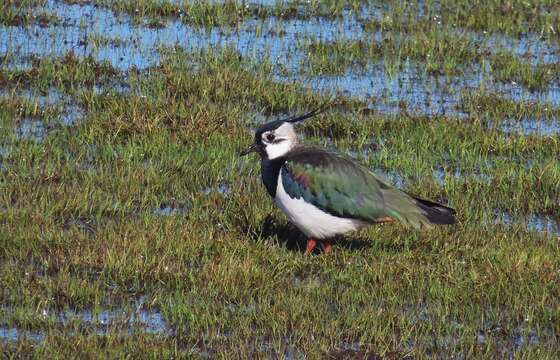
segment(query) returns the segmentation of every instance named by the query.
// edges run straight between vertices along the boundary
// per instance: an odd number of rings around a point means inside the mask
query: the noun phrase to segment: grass
[[[547,64],[541,63],[534,66],[521,60],[517,57],[507,53],[498,53],[490,61],[490,67],[497,70],[497,80],[517,82],[530,90],[542,90],[548,85],[558,82],[560,79],[558,74],[560,70],[560,63],[555,63]]]
[[[448,0],[438,3],[430,2],[413,2],[407,3],[393,2],[387,16],[381,20],[369,20],[366,25],[371,28],[378,28],[380,24],[385,28],[416,31],[440,25],[448,26],[486,33],[503,34],[511,36],[521,36],[531,33],[549,39],[557,39],[559,34],[558,29],[558,15],[559,5],[555,1],[541,0],[520,1],[516,0],[505,3],[497,0],[483,1]]]
[[[559,219],[560,167],[557,160],[560,144],[556,135],[512,133],[500,129],[501,120],[535,118],[548,123],[559,117],[557,105],[542,102],[512,99],[490,89],[463,90],[457,103],[463,115],[384,114],[362,100],[339,95],[332,110],[297,127],[305,142],[353,153],[372,170],[392,172],[404,179],[404,190],[451,205],[458,210],[458,224],[420,233],[397,225],[374,226],[337,240],[334,254],[303,257],[300,250],[305,240],[274,205],[261,184],[258,159],[238,157],[239,151],[251,142],[258,119],[309,110],[332,98],[308,87],[304,81],[278,81],[275,64],[269,58],[247,58],[231,47],[188,52],[176,46],[163,49],[158,66],[119,73],[110,63],[69,53],[59,57],[33,57],[29,67],[14,68],[4,64],[0,71],[0,306],[0,356],[9,358],[112,357],[153,358],[169,357],[268,358],[291,356],[295,358],[425,358],[434,357],[558,359],[560,246],[555,236],[529,230],[521,221],[510,225],[495,222],[503,211],[518,216],[544,215]],[[317,70],[338,72],[339,62],[361,69],[370,62],[393,57],[385,44],[373,51],[367,41],[347,43],[335,42],[336,48],[320,48],[325,43],[311,43],[309,51],[337,56],[335,63],[321,62]],[[410,42],[426,39],[401,54],[432,50],[438,65],[483,57],[474,44],[459,36],[439,51],[430,34],[413,34]],[[18,126],[28,119],[41,121],[46,129],[42,141],[18,135]],[[67,100],[84,109],[84,116],[68,127],[59,123]],[[501,57],[502,67],[522,67],[514,55]],[[163,319],[163,330],[147,331],[151,316]],[[45,103],[39,97],[53,92],[60,93],[61,103]],[[2,333],[13,328],[23,334],[14,341],[2,340]],[[420,65],[428,67],[427,51],[414,56]],[[463,47],[462,55],[446,60],[445,53]],[[445,70],[442,76],[452,80],[457,74]],[[207,17],[226,27],[213,12]],[[107,37],[93,37],[101,48]],[[115,83],[125,83],[124,91],[114,88]],[[443,172],[443,183],[433,174]]]
[[[42,11],[36,12],[32,12],[32,10],[46,4],[46,0],[9,0],[1,3],[0,6],[0,24],[7,26],[19,26],[31,24],[36,24],[41,27],[45,27],[49,24],[60,24],[61,22],[57,16]]]
[[[558,37],[558,16],[559,4],[553,1],[513,1],[505,3],[496,0],[485,2],[478,2],[474,3],[461,0],[452,0],[443,3],[440,11],[445,21],[478,31],[492,31],[505,33],[511,35],[519,35],[524,34],[528,31],[547,36]]]
[[[461,105],[463,111],[477,115],[478,118],[490,118],[500,120],[510,119],[521,120],[525,118],[532,118],[541,119],[544,121],[551,121],[558,118],[560,114],[560,109],[552,104],[532,101],[515,101],[504,97],[496,93],[490,93],[483,91],[467,91],[462,93]]]
[[[414,341],[413,354],[435,351],[444,353],[489,354],[497,352],[511,333],[535,328],[543,342],[554,340],[556,318],[557,242],[517,228],[512,242],[510,228],[479,225],[488,209],[520,208],[526,212],[555,212],[554,199],[546,200],[558,187],[558,164],[534,165],[527,171],[522,161],[512,164],[496,162],[490,182],[453,181],[440,188],[425,175],[438,163],[433,154],[447,153],[452,166],[475,167],[481,160],[522,157],[538,151],[545,160],[557,154],[559,144],[544,138],[516,140],[461,121],[386,120],[367,117],[334,134],[337,142],[355,144],[352,133],[387,139],[371,163],[420,177],[408,189],[433,198],[447,198],[460,212],[461,225],[420,235],[396,226],[372,228],[350,237],[355,244],[369,244],[362,249],[339,247],[335,256],[303,258],[282,241],[281,233],[289,239],[300,237],[295,231],[286,232],[286,221],[274,209],[258,182],[256,162],[239,163],[237,152],[248,140],[243,120],[250,107],[277,112],[323,101],[304,89],[270,82],[266,67],[248,72],[233,52],[200,54],[195,58],[203,65],[195,70],[190,67],[192,60],[187,54],[177,52],[147,77],[130,78],[131,86],[140,88],[145,97],[87,94],[83,96],[89,119],[71,129],[49,134],[41,146],[27,140],[13,140],[13,150],[4,161],[2,203],[11,204],[2,214],[2,258],[3,304],[26,315],[40,309],[78,309],[119,304],[142,294],[150,305],[161,310],[176,335],[165,339],[143,334],[134,341],[121,338],[116,329],[109,329],[106,346],[116,351],[130,347],[165,353],[170,345],[183,355],[200,346],[218,357],[236,349],[243,356],[280,353],[290,346],[309,350],[309,356],[333,355],[344,342],[360,342],[365,352],[406,354],[406,341]],[[61,324],[54,319],[20,318],[15,314],[4,316],[3,322],[24,329],[48,329],[47,344],[66,343],[62,336],[75,325]],[[25,341],[9,345],[7,354],[63,355],[64,347],[41,347]],[[73,89],[89,82],[90,72],[74,78],[79,63],[65,62],[59,83]],[[191,204],[187,214],[161,218],[152,211],[170,200]],[[307,132],[319,135],[347,118],[336,113],[305,127]],[[74,335],[85,340],[76,351],[90,355],[101,345],[86,333]],[[224,181],[233,189],[228,198],[215,193],[204,195],[200,190]],[[446,348],[431,341],[432,333],[448,334],[456,345]],[[489,331],[489,342],[480,346],[474,339],[478,331]],[[492,325],[507,324],[506,334],[492,334]],[[261,223],[272,216],[272,232],[262,232]],[[75,225],[77,220],[91,225],[91,232]],[[34,219],[31,225],[21,226],[26,219]],[[15,115],[4,112],[4,122]],[[432,321],[413,320],[424,315]],[[32,183],[35,191],[22,191]],[[542,347],[552,357],[554,349]],[[89,158],[86,170],[79,165]],[[457,324],[449,328],[450,318]]]
[[[31,57],[32,68],[21,70],[0,70],[1,77],[6,85],[25,88],[31,87],[39,90],[46,91],[52,88],[62,88],[68,91],[82,89],[87,87],[91,88],[98,84],[106,83],[110,80],[117,80],[120,75],[108,62],[98,63],[91,57],[81,59],[77,58],[73,52],[69,52],[63,57],[54,59],[50,58],[41,58]]]
[[[421,71],[433,75],[445,75],[452,76],[463,75],[475,68],[479,72],[486,72],[497,80],[503,82],[516,82],[530,90],[542,90],[559,81],[560,62],[550,63],[538,62],[534,64],[527,60],[522,59],[510,52],[491,50],[484,43],[450,30],[438,28],[428,32],[406,33],[384,33],[380,42],[373,40],[350,40],[344,39],[327,42],[312,39],[307,41],[303,45],[308,56],[305,66],[307,72],[313,74],[342,74],[350,69],[367,69],[369,65],[383,59],[389,67],[411,60],[418,64]],[[488,64],[488,71],[484,68]]]
[[[215,26],[228,27],[238,26],[244,21],[251,18],[262,19],[273,17],[280,19],[308,19],[312,17],[331,18],[340,18],[344,12],[359,13],[361,4],[357,0],[337,1],[320,1],[314,0],[310,2],[301,0],[277,1],[271,5],[261,5],[251,2],[243,2],[232,0],[227,0],[222,2],[196,1],[145,0],[141,1],[133,1],[129,0],[116,2],[109,0],[101,0],[94,3],[120,12],[128,14],[138,23],[142,23],[143,20],[148,19],[148,26],[159,27],[163,26],[162,18],[179,18],[186,24],[206,28]],[[69,4],[89,4],[90,0],[63,0]]]

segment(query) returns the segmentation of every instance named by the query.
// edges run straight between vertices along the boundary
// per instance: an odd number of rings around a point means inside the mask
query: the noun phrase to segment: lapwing
[[[294,124],[319,114],[325,108],[320,108],[308,113],[266,123],[255,131],[254,142],[240,154],[245,155],[255,152],[260,155],[262,180],[266,189],[276,204],[296,227],[306,235],[308,239],[304,255],[311,253],[318,242],[322,244],[325,253],[332,252],[332,239],[336,236],[374,224],[395,221],[395,220],[417,229],[429,228],[435,225],[453,224],[455,220],[455,210],[446,206],[414,196],[393,186],[350,157],[330,150],[300,144],[294,128]]]

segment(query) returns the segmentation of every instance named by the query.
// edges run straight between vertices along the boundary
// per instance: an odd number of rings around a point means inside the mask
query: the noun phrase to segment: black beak
[[[240,153],[240,156],[244,156],[249,154],[253,152],[257,152],[258,150],[258,148],[256,144],[254,143]]]

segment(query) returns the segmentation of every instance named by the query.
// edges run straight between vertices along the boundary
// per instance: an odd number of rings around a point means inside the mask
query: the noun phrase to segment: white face
[[[262,143],[268,158],[273,159],[283,156],[291,150],[298,142],[297,137],[292,124],[286,122],[276,129],[269,131],[263,133],[261,137]]]

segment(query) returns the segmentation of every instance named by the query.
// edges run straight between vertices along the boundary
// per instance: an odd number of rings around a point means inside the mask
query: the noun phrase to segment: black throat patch
[[[276,158],[271,160],[263,157],[261,160],[261,174],[263,183],[271,197],[275,198],[278,181],[279,173],[281,168],[284,164],[286,160],[286,157],[282,157]]]

